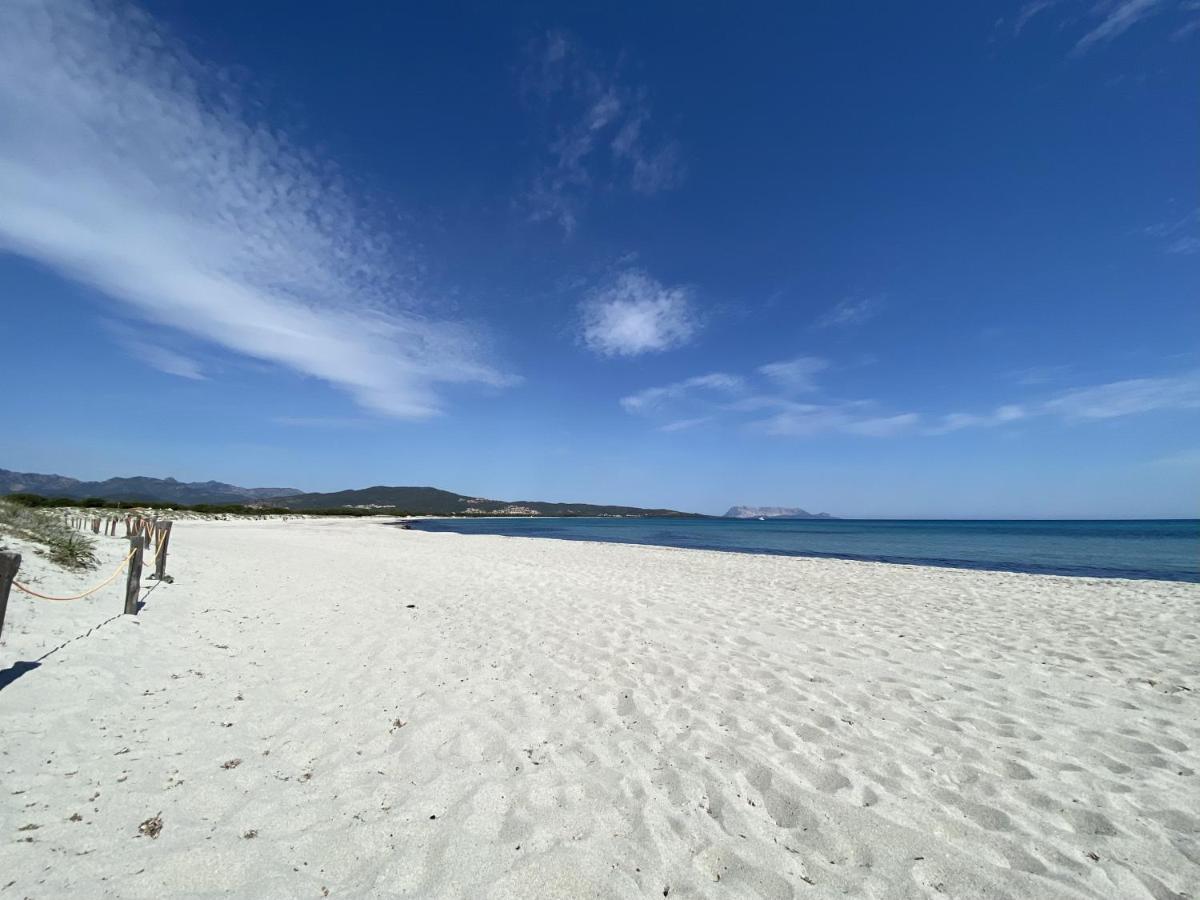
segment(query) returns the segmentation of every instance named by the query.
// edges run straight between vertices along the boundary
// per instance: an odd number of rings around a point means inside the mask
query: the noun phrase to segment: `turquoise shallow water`
[[[424,520],[413,525],[424,530],[630,543],[766,554],[828,557],[928,565],[1098,577],[1116,577],[1200,582],[1200,520],[1045,521],[979,520],[745,520],[666,518],[642,519],[585,518],[482,518]]]

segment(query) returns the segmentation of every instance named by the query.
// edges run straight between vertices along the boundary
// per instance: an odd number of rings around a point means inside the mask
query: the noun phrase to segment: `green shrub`
[[[94,551],[95,543],[94,539],[67,526],[60,514],[4,498],[0,500],[0,529],[6,530],[46,547],[46,555],[52,561],[64,567],[84,570],[93,568],[99,563]]]

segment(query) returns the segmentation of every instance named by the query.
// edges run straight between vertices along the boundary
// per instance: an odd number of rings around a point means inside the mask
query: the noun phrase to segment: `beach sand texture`
[[[120,617],[121,583],[77,604],[45,604],[14,592],[0,649],[0,671],[56,650],[0,690],[0,897],[838,897],[1200,897],[1200,585],[1110,581],[627,546],[403,531],[374,521],[179,522],[168,568],[177,581],[153,588],[139,617]],[[22,575],[46,591],[85,586],[98,577],[58,575],[27,553]],[[123,540],[101,541],[105,561],[119,559]],[[158,837],[139,835],[139,824],[160,815]]]

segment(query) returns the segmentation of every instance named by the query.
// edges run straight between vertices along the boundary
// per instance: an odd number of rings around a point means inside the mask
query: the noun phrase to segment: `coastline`
[[[859,895],[1132,896],[1185,891],[1200,879],[1195,843],[1200,795],[1200,585],[1037,575],[635,545],[404,531],[378,520],[183,521],[171,540],[174,582],[153,588],[139,617],[119,617],[117,592],[72,605],[13,598],[0,648],[0,667],[45,658],[0,690],[0,733],[5,733],[0,866],[16,895],[183,894],[477,896],[811,896]],[[94,579],[56,573],[34,558],[21,569],[48,591],[66,591]],[[138,837],[138,824],[161,813],[159,837]],[[122,542],[101,542],[103,572]]]
[[[458,517],[430,516],[413,521],[415,529],[433,533],[455,533],[472,537],[485,535],[616,544],[627,546],[651,546],[754,555],[837,560],[987,572],[1200,584],[1196,552],[1200,545],[1200,519],[1164,520],[884,520],[824,518],[761,520],[712,518],[704,520],[655,517],[617,519],[606,517],[499,516]],[[925,528],[944,525],[969,530],[973,526],[1151,526],[1174,525],[1189,526],[1186,548],[1169,564],[1144,569],[1130,561],[1123,565],[1096,565],[1097,560],[1087,561],[1060,557],[1045,561],[1036,560],[1037,543],[1009,549],[1009,559],[946,557],[915,555],[911,549],[896,546],[888,553],[886,538],[875,552],[852,552],[858,537],[853,535],[827,541],[828,550],[805,546],[816,529],[823,532],[865,526],[868,530],[911,525]],[[738,540],[765,526],[766,533],[773,538],[771,525],[800,525],[793,537],[773,547],[767,544],[720,542],[714,528],[730,527]],[[938,547],[937,535],[928,535],[921,547]],[[563,526],[555,531],[538,528],[540,520]],[[474,524],[481,521],[491,526],[482,531]],[[648,527],[641,534],[636,530],[639,525]],[[992,548],[982,547],[984,558]],[[624,533],[612,529],[625,527]]]

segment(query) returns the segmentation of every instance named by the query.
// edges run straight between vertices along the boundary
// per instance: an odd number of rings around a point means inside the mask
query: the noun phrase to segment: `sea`
[[[412,527],[432,531],[640,544],[760,554],[837,558],[948,567],[1090,577],[1146,579],[1200,582],[1200,519],[1083,521],[1075,520],[914,520],[654,518],[479,518],[420,519]]]

